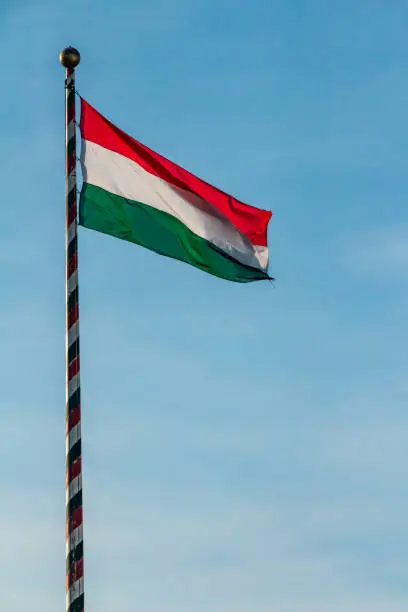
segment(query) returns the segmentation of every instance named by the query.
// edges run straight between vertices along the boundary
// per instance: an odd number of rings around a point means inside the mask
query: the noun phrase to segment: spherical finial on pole
[[[80,54],[78,50],[70,46],[69,46],[62,50],[59,56],[60,62],[64,67],[69,69],[73,69],[79,64],[80,60]]]

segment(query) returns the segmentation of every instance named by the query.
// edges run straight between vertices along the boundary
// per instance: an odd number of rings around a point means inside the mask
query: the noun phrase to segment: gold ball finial
[[[78,50],[73,47],[69,46],[62,50],[59,56],[60,63],[66,68],[74,69],[78,65],[80,61],[80,54]]]

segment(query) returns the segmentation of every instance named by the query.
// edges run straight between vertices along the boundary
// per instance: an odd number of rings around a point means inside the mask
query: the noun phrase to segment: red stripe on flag
[[[218,210],[243,234],[255,245],[262,246],[267,246],[267,227],[272,214],[271,212],[259,209],[242,202],[195,176],[183,168],[145,146],[125,133],[105,118],[83,99],[81,97],[81,133],[83,138],[107,149],[120,154],[134,161],[150,173],[161,178],[177,187],[187,190],[199,196]]]

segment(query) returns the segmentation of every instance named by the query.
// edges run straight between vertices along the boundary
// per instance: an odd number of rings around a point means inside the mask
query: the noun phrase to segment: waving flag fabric
[[[84,181],[80,199],[79,222],[82,226],[138,244],[163,255],[183,261],[219,277],[238,282],[246,282],[268,279],[267,228],[271,213],[243,203],[199,178],[145,146],[120,130],[82,99],[81,103],[82,167]]]

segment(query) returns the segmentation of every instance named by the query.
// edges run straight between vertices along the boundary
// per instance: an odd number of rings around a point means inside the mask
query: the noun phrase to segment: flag
[[[83,180],[79,210],[79,225],[138,244],[163,255],[183,261],[216,276],[236,282],[248,282],[268,279],[267,227],[272,213],[248,205],[202,180],[134,139],[115,126],[81,98],[81,120],[80,124],[82,140],[81,161]]]

